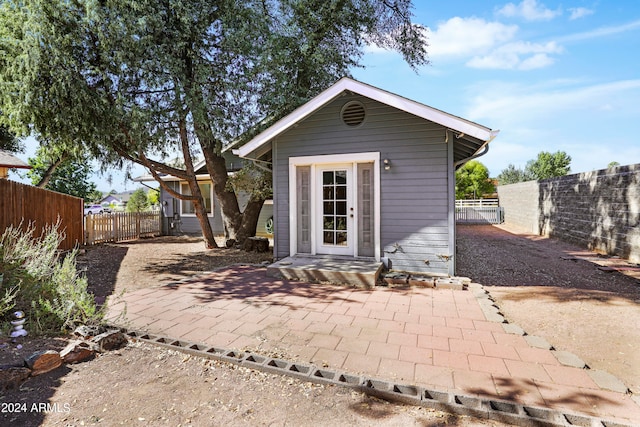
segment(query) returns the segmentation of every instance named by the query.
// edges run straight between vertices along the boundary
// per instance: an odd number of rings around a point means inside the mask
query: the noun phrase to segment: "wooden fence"
[[[473,200],[456,200],[455,213],[456,223],[472,224],[499,224],[504,222],[504,208],[500,207],[497,199],[475,199]]]
[[[152,237],[161,235],[161,216],[160,212],[139,212],[133,213],[115,212],[110,213],[85,216],[85,244],[90,245],[106,242],[116,242],[128,240],[133,240],[142,237]]]
[[[45,227],[60,223],[59,230],[65,233],[65,238],[58,249],[69,250],[84,242],[83,230],[83,200],[79,198],[12,181],[0,178],[0,233],[10,226],[20,226],[25,230],[31,223],[35,228],[34,236],[38,236]]]

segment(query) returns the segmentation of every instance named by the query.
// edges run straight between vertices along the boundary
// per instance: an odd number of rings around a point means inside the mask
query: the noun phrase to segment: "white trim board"
[[[297,189],[296,166],[311,166],[310,178],[311,200],[310,212],[314,212],[314,217],[311,223],[311,255],[316,255],[316,220],[315,215],[317,211],[316,200],[317,183],[316,178],[316,165],[343,163],[351,163],[355,170],[358,163],[374,163],[374,209],[375,213],[374,224],[375,235],[374,240],[374,254],[376,261],[380,261],[380,152],[365,152],[361,153],[294,157],[289,157],[289,249],[292,256],[297,254]],[[353,257],[357,256],[357,243],[353,248]],[[355,188],[357,188],[357,177],[354,181]],[[353,228],[357,230],[357,224]]]
[[[253,154],[263,146],[299,122],[312,114],[345,92],[351,92],[377,101],[433,122],[483,141],[491,141],[499,132],[481,125],[434,108],[346,77],[344,77],[333,85],[268,128],[239,148],[236,152],[240,157],[251,158]]]

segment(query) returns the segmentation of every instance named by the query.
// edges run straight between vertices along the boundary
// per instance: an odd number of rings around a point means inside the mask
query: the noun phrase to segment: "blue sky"
[[[491,176],[496,176],[511,163],[521,168],[541,151],[566,151],[572,158],[572,173],[605,168],[611,160],[624,164],[640,163],[640,137],[633,132],[640,121],[640,2],[633,0],[612,2],[571,0],[560,2],[551,0],[495,1],[414,1],[415,22],[428,27],[430,65],[420,68],[417,73],[404,63],[398,54],[371,47],[362,60],[366,68],[352,71],[356,79],[501,131],[491,145],[489,153],[480,159],[489,169]],[[137,184],[126,182],[121,171],[113,171],[113,184],[108,184],[105,177],[95,177],[99,190],[136,188]],[[142,173],[142,168],[134,168],[134,175]]]
[[[415,21],[428,27],[430,65],[419,69],[417,74],[404,64],[398,54],[371,48],[364,59],[365,69],[353,71],[357,79],[501,131],[491,145],[489,153],[480,159],[489,169],[491,176],[496,176],[511,163],[522,168],[541,151],[566,151],[572,158],[572,173],[605,168],[611,160],[624,164],[640,163],[640,137],[634,134],[635,126],[640,123],[640,2],[634,1],[512,1],[450,1],[415,1]]]

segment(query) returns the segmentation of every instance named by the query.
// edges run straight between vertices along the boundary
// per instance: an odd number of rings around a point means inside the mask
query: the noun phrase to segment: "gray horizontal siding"
[[[163,223],[164,233],[171,234],[174,232],[169,228],[170,220],[174,216],[173,204],[174,198],[165,191],[161,189],[160,196],[161,205],[163,209],[163,214],[166,218]],[[224,230],[219,203],[214,194],[214,198],[212,202],[214,206],[214,215],[209,217],[209,222],[215,235],[220,235],[224,234]],[[198,218],[194,216],[182,215],[180,229],[183,233],[194,234],[201,234],[202,232]],[[179,191],[179,182],[172,182],[168,184],[175,190]],[[180,213],[179,206],[176,213]]]
[[[380,169],[381,189],[381,246],[384,252],[379,255],[389,257],[395,269],[446,274],[449,270],[447,263],[440,261],[437,255],[449,255],[453,250],[450,246],[450,230],[448,226],[449,199],[448,190],[448,152],[445,140],[445,129],[441,126],[387,106],[358,96],[344,96],[335,100],[278,137],[274,146],[274,185],[276,221],[276,257],[289,256],[289,157],[355,153],[362,152],[379,152],[381,159],[390,159],[391,170]],[[363,124],[356,128],[349,128],[340,121],[340,110],[345,103],[358,99],[365,105],[367,116]],[[395,244],[405,248],[405,252],[389,253]]]
[[[170,229],[170,221],[174,213],[174,198],[161,188],[160,199],[164,217],[163,222],[163,233],[173,235],[174,231]],[[224,235],[224,228],[220,204],[215,194],[213,200],[214,210],[213,215],[208,218],[214,235]],[[202,230],[199,222],[197,216],[182,215],[180,229],[183,233],[194,234],[202,234]],[[262,209],[259,216],[256,232],[258,236],[272,237],[265,232],[265,226],[267,219],[273,215],[273,206],[270,204],[265,204]],[[247,195],[239,194],[238,199],[241,209],[246,206],[248,199]],[[169,184],[174,190],[179,191],[179,182],[170,182]],[[179,205],[176,213],[180,212]]]

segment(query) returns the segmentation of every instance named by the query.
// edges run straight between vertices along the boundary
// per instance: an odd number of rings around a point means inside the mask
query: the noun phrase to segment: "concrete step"
[[[374,287],[383,268],[383,264],[372,259],[347,257],[327,256],[295,256],[285,258],[267,267],[267,276],[272,277],[279,277],[291,280],[298,280],[325,283],[344,284],[370,288]]]

